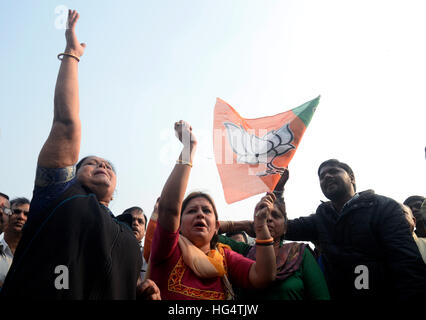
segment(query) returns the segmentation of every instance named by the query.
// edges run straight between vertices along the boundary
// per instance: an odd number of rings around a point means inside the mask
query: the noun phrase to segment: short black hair
[[[30,204],[30,202],[27,198],[23,197],[17,197],[10,201],[10,206],[12,207],[14,205],[19,205]]]
[[[9,200],[9,196],[5,194],[0,192],[0,196],[1,196],[7,199],[8,200]]]
[[[135,210],[142,213],[143,216],[145,221],[145,228],[147,224],[147,218],[145,214],[144,213],[143,209],[137,206],[134,206],[124,210],[122,214],[131,214],[131,212],[135,211]]]
[[[425,199],[425,197],[417,195],[414,195],[409,197],[402,203],[405,205],[409,206],[409,204],[415,202],[419,201],[423,202]]]
[[[330,159],[321,163],[318,169],[318,176],[320,176],[320,172],[323,167],[328,166],[336,166],[341,168],[347,172],[349,176],[353,179],[354,182],[353,183],[354,191],[356,191],[356,186],[354,173],[350,166],[345,163],[338,161],[340,160],[334,159]]]
[[[124,213],[115,217],[116,220],[122,222],[132,230],[132,215],[129,213]]]

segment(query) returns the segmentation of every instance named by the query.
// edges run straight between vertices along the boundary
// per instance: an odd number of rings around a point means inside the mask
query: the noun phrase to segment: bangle
[[[59,53],[57,57],[58,59],[62,61],[63,60],[63,56],[67,56],[71,57],[75,59],[79,62],[80,60],[81,59],[77,56],[69,53],[65,53],[66,52],[62,53]]]
[[[272,237],[268,239],[257,239],[255,240],[256,244],[263,245],[270,245],[274,243],[274,239]]]
[[[257,243],[256,241],[256,245],[259,246],[269,246],[274,244],[273,240],[272,242],[264,243]]]
[[[191,167],[192,167],[192,163],[190,162],[185,161],[178,159],[176,162],[176,164],[180,164],[187,165]]]

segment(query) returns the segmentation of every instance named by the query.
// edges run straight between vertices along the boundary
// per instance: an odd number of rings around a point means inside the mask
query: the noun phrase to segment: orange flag
[[[253,119],[242,118],[231,106],[217,97],[214,113],[214,126],[213,139],[215,159],[221,180],[226,202],[231,203],[268,191],[273,191],[282,174],[292,158],[311,119],[319,102],[320,96],[294,109],[272,116]]]

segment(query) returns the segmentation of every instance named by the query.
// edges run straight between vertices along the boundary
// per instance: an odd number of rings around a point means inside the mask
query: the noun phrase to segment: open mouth
[[[207,228],[207,225],[204,223],[200,221],[200,222],[195,223],[193,226],[195,228]]]

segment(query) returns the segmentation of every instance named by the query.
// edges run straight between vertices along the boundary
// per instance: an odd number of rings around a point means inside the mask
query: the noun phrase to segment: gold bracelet
[[[178,164],[188,165],[188,166],[192,167],[192,163],[190,162],[184,161],[179,159],[175,162]]]
[[[78,56],[68,53],[59,53],[57,57],[58,59],[62,61],[63,59],[64,58],[60,59],[62,58],[60,57],[67,56],[71,57],[75,59],[76,59],[79,63],[80,59]]]

